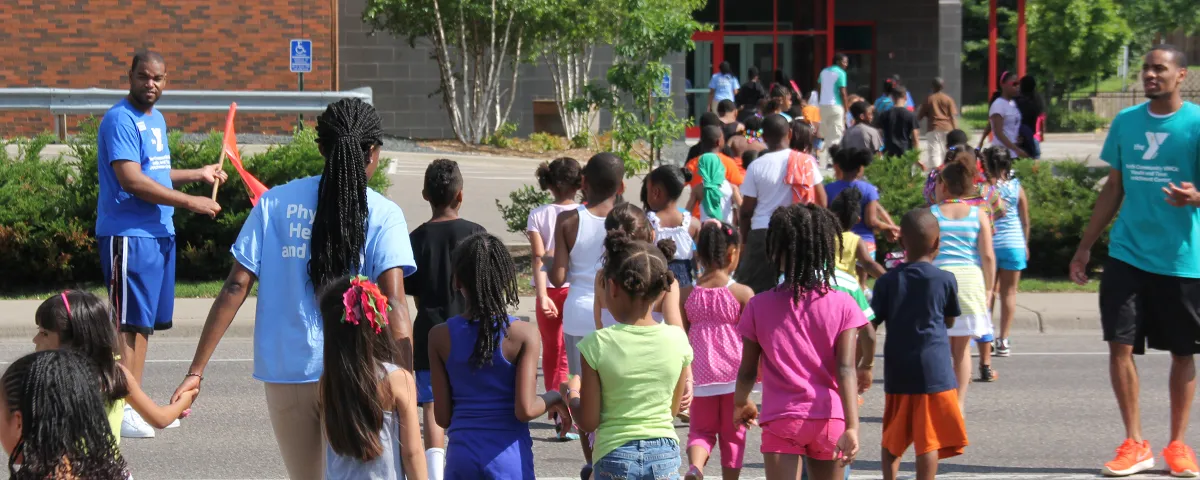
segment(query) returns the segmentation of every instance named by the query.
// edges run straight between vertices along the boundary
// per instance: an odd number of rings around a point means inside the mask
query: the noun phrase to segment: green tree
[[[432,48],[431,58],[438,63],[441,83],[438,89],[450,118],[451,126],[459,142],[477,144],[505,123],[515,99],[520,63],[532,59],[526,46],[530,35],[538,34],[530,26],[530,2],[523,0],[368,0],[363,16],[364,21],[376,29],[389,32],[408,41],[414,47],[420,39],[430,41]]]
[[[988,72],[988,60],[989,40],[988,36],[989,18],[989,0],[963,0],[963,35],[962,68],[964,72],[964,77],[968,77],[968,72],[986,79]],[[1017,18],[1014,0],[997,0],[997,23],[998,27],[997,44],[997,64],[1001,71],[1016,65],[1016,26]]]
[[[1027,5],[1029,62],[1045,72],[1048,92],[1068,91],[1073,87],[1095,79],[1097,75],[1114,73],[1118,67],[1120,48],[1131,40],[1132,33],[1118,5],[1112,0],[1030,0]]]
[[[1132,29],[1136,45],[1150,45],[1159,34],[1170,33],[1180,29],[1186,34],[1200,34],[1200,1],[1194,0],[1119,0],[1123,15]]]
[[[614,6],[608,24],[613,36],[614,62],[605,75],[607,85],[589,84],[583,96],[574,103],[574,109],[606,108],[611,111],[613,120],[613,149],[625,162],[628,174],[633,174],[660,160],[662,148],[682,135],[687,122],[677,118],[670,95],[662,95],[661,84],[663,77],[670,72],[670,66],[662,61],[666,56],[694,48],[691,38],[694,32],[706,27],[693,19],[693,12],[704,7],[706,0],[612,0]]]

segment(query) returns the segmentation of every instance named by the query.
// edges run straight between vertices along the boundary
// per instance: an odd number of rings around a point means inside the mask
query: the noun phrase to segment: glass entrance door
[[[685,94],[688,115],[691,119],[693,125],[698,125],[700,116],[708,110],[708,105],[710,100],[708,86],[715,68],[713,55],[715,40],[697,39],[694,40],[695,48],[687,53],[685,59],[685,71],[686,77]]]
[[[791,72],[793,59],[791,42],[780,42],[774,45],[778,48],[778,64],[775,63],[775,53],[772,36],[760,36],[726,35],[723,49],[725,61],[729,61],[741,82],[749,81],[748,70],[751,65],[757,67],[760,73],[760,80],[766,85],[770,85],[773,78],[773,72],[777,67],[785,72]]]

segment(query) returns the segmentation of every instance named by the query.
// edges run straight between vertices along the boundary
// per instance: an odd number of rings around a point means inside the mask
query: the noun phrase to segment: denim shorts
[[[636,440],[628,442],[607,454],[593,464],[593,478],[597,480],[619,479],[630,480],[675,480],[680,478],[679,471],[681,460],[679,447],[676,439],[666,438],[644,440]]]

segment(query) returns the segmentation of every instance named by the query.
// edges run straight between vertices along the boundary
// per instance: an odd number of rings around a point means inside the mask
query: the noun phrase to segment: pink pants
[[[539,307],[535,305],[537,325],[541,337],[542,349],[542,364],[545,387],[546,391],[557,391],[561,383],[567,381],[568,365],[564,350],[563,330],[561,313],[568,293],[568,287],[562,288],[547,288],[547,295],[558,309],[559,315],[551,317],[546,315]]]
[[[700,446],[711,453],[715,445],[719,445],[722,468],[742,468],[746,439],[746,428],[733,423],[734,401],[734,393],[724,395],[694,398],[690,408],[690,425],[687,447]]]

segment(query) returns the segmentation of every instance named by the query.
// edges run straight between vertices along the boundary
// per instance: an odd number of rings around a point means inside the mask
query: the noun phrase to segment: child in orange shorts
[[[917,455],[917,480],[934,480],[939,459],[961,455],[968,444],[964,422],[958,403],[956,378],[951,357],[947,330],[961,313],[957,298],[957,283],[954,275],[933,266],[931,262],[938,255],[940,230],[937,220],[928,209],[917,209],[907,213],[901,221],[901,242],[906,252],[905,263],[889,271],[876,282],[872,307],[878,321],[887,322],[887,338],[884,349],[884,389],[886,394],[882,445],[882,472],[885,480],[896,480],[901,457],[911,444]]]

